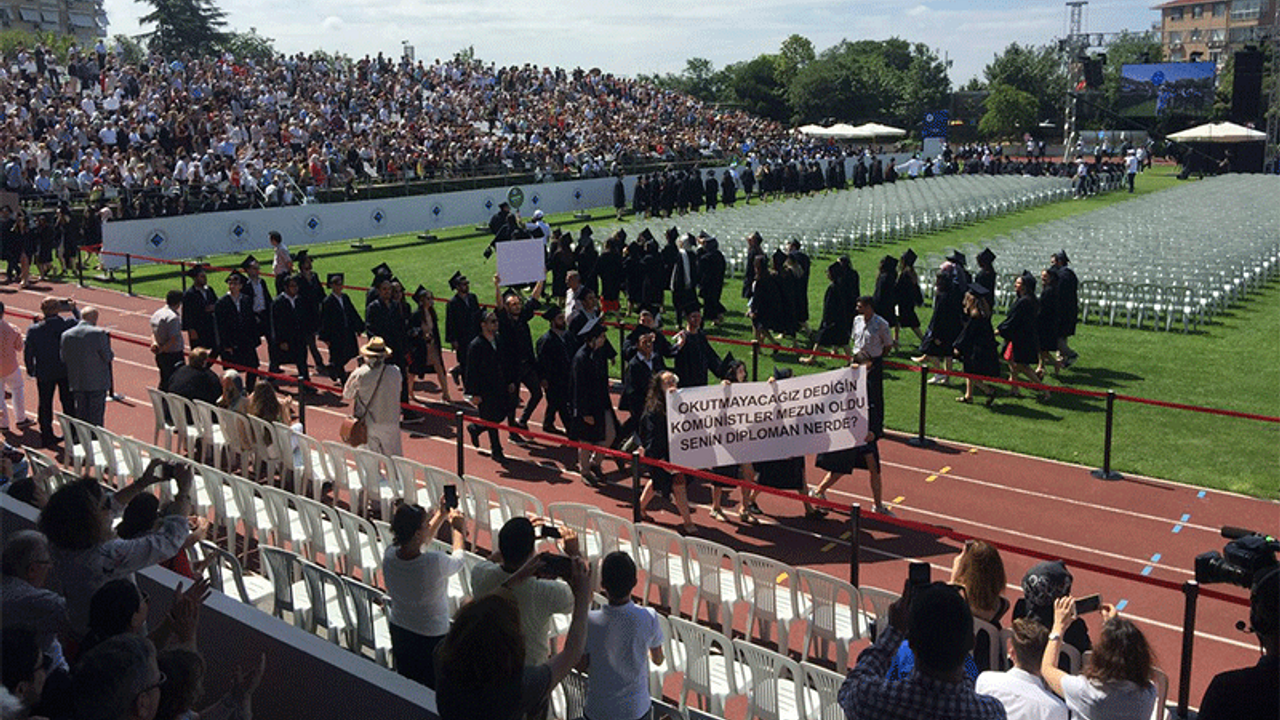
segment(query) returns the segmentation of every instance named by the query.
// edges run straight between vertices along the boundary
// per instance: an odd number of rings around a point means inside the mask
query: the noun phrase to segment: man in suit
[[[484,314],[480,324],[480,334],[472,340],[467,350],[467,366],[464,375],[466,393],[472,396],[478,405],[480,419],[500,424],[506,418],[509,400],[515,386],[508,382],[504,374],[498,348],[498,318],[492,310]],[[472,423],[468,428],[473,445],[479,446],[479,437],[482,432],[488,432],[492,451],[491,456],[497,462],[502,463],[506,461],[496,427],[482,427]]]
[[[628,411],[629,416],[620,429],[619,434],[625,441],[622,449],[628,451],[638,445],[638,424],[644,408],[650,382],[653,374],[666,369],[662,358],[655,350],[656,331],[652,328],[642,325],[636,328],[635,351],[627,364],[624,379],[624,387],[619,399],[619,409]]]
[[[527,430],[528,421],[537,405],[542,401],[543,394],[536,368],[536,357],[529,324],[540,305],[539,301],[543,288],[543,281],[538,281],[530,298],[527,303],[515,289],[508,288],[505,292],[500,291],[500,279],[495,275],[495,293],[498,309],[496,313],[499,320],[499,343],[505,376],[515,387],[508,409],[508,424]],[[520,403],[519,387],[522,383],[529,391],[529,399],[518,419],[516,411]],[[523,438],[514,434],[511,440],[523,442]]]
[[[596,318],[578,332],[581,343],[572,360],[572,399],[573,420],[570,426],[570,439],[584,443],[578,450],[578,470],[584,484],[595,485],[603,481],[600,453],[587,449],[589,445],[611,447],[616,436],[616,422],[609,393],[608,358],[604,351],[606,344],[605,328]]]
[[[98,426],[104,425],[106,396],[111,386],[112,364],[114,356],[107,330],[96,327],[99,316],[97,308],[87,307],[81,313],[79,323],[62,333],[60,344],[62,361],[66,364],[68,384],[74,398],[74,417]]]
[[[56,389],[64,413],[74,414],[74,400],[69,389],[67,368],[61,357],[61,338],[63,333],[78,322],[80,315],[72,299],[46,298],[41,304],[42,319],[33,324],[28,331],[24,351],[24,362],[28,374],[36,379],[38,392],[38,420],[41,436],[41,443],[44,448],[52,447],[59,439],[53,432],[53,397]],[[75,319],[60,316],[60,312],[65,309],[73,313]]]
[[[211,350],[211,357],[217,358],[219,346],[215,318],[216,293],[208,287],[207,268],[202,265],[196,265],[187,272],[194,284],[184,292],[182,307],[182,329],[188,333],[188,344],[190,348],[205,347]]]
[[[345,368],[347,363],[357,355],[358,349],[357,336],[365,331],[365,322],[357,312],[351,299],[344,292],[344,273],[330,273],[326,280],[331,293],[322,301],[319,334],[319,339],[327,344],[330,359],[329,370],[332,378],[345,385],[348,375]]]
[[[458,363],[451,371],[455,381],[461,383],[465,381],[465,372],[468,367],[467,354],[472,341],[478,334],[481,315],[478,298],[471,293],[468,279],[458,271],[449,279],[449,286],[456,294],[447,302],[445,332],[445,341],[449,343],[454,351]]]
[[[547,406],[543,424],[543,431],[549,433],[559,432],[553,423],[557,414],[567,429],[569,421],[569,404],[571,389],[570,375],[572,358],[571,345],[567,336],[567,324],[564,309],[552,305],[541,314],[550,324],[549,330],[539,338],[536,345],[537,369],[541,384],[545,392]]]
[[[301,392],[308,392],[309,375],[306,351],[306,337],[299,296],[299,286],[296,276],[287,276],[282,279],[283,292],[275,298],[272,304],[272,316],[275,335],[273,342],[279,364],[292,364],[296,367],[300,381],[304,383],[300,387]]]
[[[253,311],[253,300],[243,290],[246,279],[239,271],[230,273],[227,277],[228,292],[215,303],[215,317],[218,335],[223,341],[223,356],[226,361],[247,368],[245,386],[251,392],[256,381],[259,362],[257,351],[260,340],[258,320]]]

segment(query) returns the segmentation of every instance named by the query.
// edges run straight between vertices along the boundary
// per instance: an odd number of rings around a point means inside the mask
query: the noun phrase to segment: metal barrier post
[[[1111,455],[1113,432],[1114,406],[1116,395],[1115,390],[1108,390],[1106,401],[1106,410],[1104,444],[1104,454],[1103,467],[1090,472],[1093,477],[1106,480],[1123,480],[1123,475],[1111,469]]]
[[[305,384],[299,380],[298,389],[296,395],[296,399],[298,406],[298,421],[303,427],[304,435],[306,431],[306,411],[307,403],[306,398],[307,394]]]
[[[850,567],[850,583],[855,587],[860,587],[860,563],[859,559],[861,514],[860,503],[853,503],[850,509],[850,530],[851,534]]]
[[[926,421],[928,378],[930,370],[929,365],[920,365],[920,386],[918,416],[918,433],[916,437],[907,440],[908,444],[915,447],[929,447],[935,444],[933,440],[926,437]]]
[[[632,492],[633,522],[638,523],[642,522],[643,509],[640,504],[641,490],[641,474],[640,451],[637,449],[632,451],[631,461],[632,463]]]
[[[76,270],[78,282],[81,288],[85,287],[84,275],[83,271],[84,265],[83,251],[78,248],[77,251],[77,265]]]
[[[131,260],[131,254],[126,253],[125,257],[126,263],[126,282],[127,292],[130,296],[134,296],[133,287],[132,269]]]
[[[182,288],[184,292],[187,290],[187,269],[185,261],[180,262],[180,268]]]
[[[619,366],[619,378],[625,382],[626,363],[623,359],[623,349],[625,345],[626,336],[624,323],[618,322],[618,328],[619,342],[617,355]]]
[[[752,381],[755,382],[759,381],[758,374],[759,355],[760,347],[760,341],[757,339],[752,339]]]
[[[456,472],[459,477],[463,477],[465,473],[465,451],[464,438],[465,430],[464,421],[465,415],[463,411],[459,410],[455,414],[456,454]]]
[[[1185,581],[1182,587],[1185,599],[1180,675],[1177,708],[1175,717],[1184,720],[1188,718],[1189,697],[1192,665],[1192,660],[1198,592],[1198,583],[1193,580]]]

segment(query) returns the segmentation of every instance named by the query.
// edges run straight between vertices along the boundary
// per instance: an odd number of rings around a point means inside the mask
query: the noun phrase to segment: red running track
[[[1093,479],[1085,467],[944,441],[929,449],[914,448],[893,434],[882,446],[886,498],[900,519],[1000,543],[1009,582],[1009,598],[1017,598],[1020,576],[1040,558],[1007,548],[1014,547],[1177,584],[1192,578],[1194,556],[1208,550],[1221,550],[1220,526],[1234,525],[1272,532],[1280,525],[1280,503],[1137,476],[1111,482]],[[104,290],[45,282],[31,289],[0,288],[10,321],[23,330],[48,294],[65,295],[101,310],[100,324],[115,333],[115,388],[128,399],[107,404],[107,427],[149,441],[153,418],[145,390],[158,377],[149,349],[149,317],[161,301]],[[700,537],[847,578],[850,550],[847,519],[835,513],[823,520],[806,520],[798,503],[765,495],[758,500],[768,517],[757,527],[713,521],[707,514],[708,491],[691,487]],[[502,433],[509,462],[504,468],[468,444],[465,455],[467,472],[531,492],[545,502],[587,502],[630,519],[630,479],[619,471],[609,476],[617,482],[596,490],[561,469],[577,458],[563,443],[539,440],[519,446]],[[1171,681],[1170,703],[1177,698],[1184,598],[1176,590],[1074,567],[1076,594],[1099,593],[1142,627]],[[901,589],[908,560],[927,560],[935,567],[935,578],[946,579],[959,542],[869,516],[864,518],[861,537],[861,584],[893,590]],[[1254,638],[1235,629],[1235,621],[1247,618],[1247,591],[1235,587],[1212,586],[1228,600],[1202,597],[1199,605],[1190,702],[1195,707],[1214,672],[1255,663],[1259,655]],[[406,429],[405,455],[449,469],[455,466],[456,441],[450,422],[432,417]],[[322,439],[336,439],[339,420],[347,414],[339,398],[323,393],[307,400],[307,433]],[[865,480],[857,475],[843,480],[827,496],[834,501],[872,506]],[[35,412],[36,384],[28,379],[26,397],[29,415]],[[676,527],[675,513],[659,509],[653,513],[659,522]],[[39,442],[34,426],[15,439],[28,443]],[[809,467],[809,485],[816,485],[822,471]],[[1099,621],[1096,614],[1087,620],[1096,639]],[[436,410],[451,411],[465,406],[436,403]]]

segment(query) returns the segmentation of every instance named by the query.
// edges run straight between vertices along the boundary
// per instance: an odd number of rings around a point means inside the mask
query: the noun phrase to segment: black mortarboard
[[[515,296],[519,297],[519,293],[515,290],[509,287],[504,290],[502,294],[502,299],[505,301],[507,298]]]
[[[241,272],[234,270],[230,272],[226,278],[226,282],[230,282],[233,278],[238,279],[241,284],[246,283],[246,278]]]
[[[593,231],[590,225],[584,225],[579,231],[579,237],[586,236],[593,236]]]
[[[654,238],[650,229],[645,227],[638,235],[638,239],[643,240],[653,240]]]
[[[901,256],[901,261],[904,266],[913,266],[918,258],[917,254],[912,249],[908,248]]]
[[[707,239],[711,238],[710,234],[705,230],[700,230],[697,236],[699,238]]]
[[[592,318],[578,331],[578,336],[584,340],[588,341],[606,332],[606,328],[599,320],[599,318]]]
[[[459,271],[456,271],[452,277],[448,281],[451,289],[457,290],[461,284],[468,282],[467,278]]]
[[[548,305],[541,313],[542,317],[549,322],[554,322],[555,318],[563,313],[563,309],[556,305]]]
[[[779,248],[772,254],[772,260],[775,266],[779,266],[784,264],[789,255],[780,248]]]
[[[830,264],[827,269],[828,273],[836,277],[838,277],[842,274],[843,270],[842,264],[838,260]]]
[[[702,308],[699,302],[695,299],[689,299],[680,309],[686,316],[695,312],[701,313]]]
[[[677,227],[673,226],[665,231],[665,239],[669,241],[674,241],[678,238],[679,232]]]
[[[961,266],[966,265],[966,256],[958,250],[954,250],[952,254],[945,259]]]
[[[240,263],[239,267],[243,269],[248,269],[249,267],[259,263],[253,255],[249,255]]]
[[[981,285],[975,283],[971,283],[966,286],[966,291],[977,297],[984,297],[990,295],[991,291]]]
[[[1023,283],[1025,289],[1028,294],[1034,294],[1036,286],[1036,277],[1028,271],[1024,269],[1021,274],[1020,277]]]
[[[651,304],[642,304],[639,308],[639,313],[643,313],[647,312],[655,317],[659,314],[657,308]]]
[[[794,372],[791,368],[783,367],[775,367],[772,376],[775,380],[781,380],[788,379],[794,376]]]
[[[329,273],[326,280],[326,284],[329,285],[336,283],[342,285],[345,281],[345,277],[343,273]]]
[[[202,264],[196,264],[186,271],[186,275],[194,279],[201,274],[208,274],[209,266]]]
[[[428,292],[424,285],[419,284],[411,296],[416,300],[421,294]]]
[[[742,361],[736,359],[731,352],[726,352],[721,362],[716,374],[721,378],[728,378],[734,366],[743,364]]]
[[[1060,263],[1064,265],[1069,264],[1069,259],[1064,249],[1054,254],[1053,257]]]
[[[991,248],[985,248],[976,256],[976,260],[980,266],[989,265],[997,258],[996,254],[989,249]]]
[[[295,273],[287,273],[280,277],[279,281],[282,287],[292,283],[297,284],[299,281],[299,274]]]
[[[383,262],[373,268],[372,271],[375,278],[384,277],[390,278],[393,274],[391,268],[384,262]]]
[[[309,251],[304,248],[291,255],[291,259],[296,263],[300,263],[309,256]]]

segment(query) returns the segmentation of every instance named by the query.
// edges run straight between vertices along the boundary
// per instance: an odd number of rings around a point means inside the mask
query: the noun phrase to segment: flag
[[[948,129],[949,113],[946,109],[938,111],[931,111],[925,113],[922,126],[922,138],[946,138]]]

